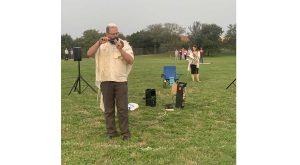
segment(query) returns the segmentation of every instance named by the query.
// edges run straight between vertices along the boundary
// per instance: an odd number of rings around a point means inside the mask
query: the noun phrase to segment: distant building
[[[189,40],[188,36],[182,35],[180,35],[180,40],[184,42],[188,42]]]

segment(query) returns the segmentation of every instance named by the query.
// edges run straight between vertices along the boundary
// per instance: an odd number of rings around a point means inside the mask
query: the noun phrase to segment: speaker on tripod
[[[82,77],[80,71],[80,66],[81,56],[82,52],[81,47],[74,47],[73,49],[74,57],[74,61],[78,61],[78,74],[77,78],[74,83],[69,93],[69,96],[74,88],[74,92],[76,91],[80,94],[88,87],[90,87],[93,91],[97,93],[97,91]],[[81,80],[80,82],[81,78],[87,85],[87,86],[82,92],[81,89]]]
[[[81,56],[82,52],[81,54],[82,50],[81,52],[81,47],[74,47],[73,50],[74,57],[74,61],[81,61],[82,60]]]

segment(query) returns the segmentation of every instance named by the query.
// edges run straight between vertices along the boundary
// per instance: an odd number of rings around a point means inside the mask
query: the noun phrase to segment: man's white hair
[[[109,31],[109,28],[114,27],[118,28],[116,27],[118,26],[114,23],[109,23],[106,28],[106,33],[110,32]]]
[[[110,23],[106,26],[109,27],[116,27],[118,26],[114,23]]]

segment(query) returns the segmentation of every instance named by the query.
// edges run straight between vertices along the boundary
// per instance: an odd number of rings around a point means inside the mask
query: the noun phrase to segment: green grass
[[[77,62],[71,61],[62,61],[62,80],[61,95],[62,100],[61,129],[62,137],[61,141],[62,153],[62,164],[74,165],[91,164],[138,164],[143,165],[147,164],[151,165],[162,164],[231,164],[235,164],[236,160],[236,90],[233,85],[227,90],[225,89],[230,82],[235,78],[236,66],[236,60],[235,56],[223,56],[205,57],[203,61],[213,63],[209,65],[200,65],[200,83],[192,82],[190,74],[187,71],[187,61],[175,61],[166,54],[161,55],[136,56],[134,66],[128,80],[129,92],[129,102],[134,102],[139,104],[140,108],[135,111],[129,112],[129,124],[132,136],[131,140],[127,142],[122,141],[120,136],[111,140],[107,140],[105,134],[105,126],[103,113],[99,108],[99,103],[95,94],[92,90],[88,88],[81,94],[74,92],[67,96],[77,76]],[[174,99],[169,88],[166,89],[162,87],[162,80],[160,76],[164,65],[176,65],[178,73],[184,74],[179,80],[187,83],[186,103],[184,109],[176,109],[172,112],[165,112],[163,104],[172,103]],[[93,59],[84,59],[81,63],[81,74],[90,84],[94,86],[95,74],[95,65]],[[157,95],[157,107],[152,107],[145,106],[144,93],[146,88],[155,88]],[[82,88],[87,86],[82,82]]]

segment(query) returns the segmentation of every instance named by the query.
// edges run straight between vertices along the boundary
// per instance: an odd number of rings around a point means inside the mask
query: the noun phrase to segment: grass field
[[[213,63],[206,65],[200,65],[200,78],[201,82],[192,82],[190,74],[187,71],[187,61],[176,61],[167,54],[162,55],[136,56],[134,66],[129,77],[128,83],[129,91],[129,102],[139,103],[140,107],[138,110],[129,112],[129,124],[132,136],[130,141],[123,141],[120,136],[108,141],[105,135],[105,126],[103,113],[100,110],[96,95],[93,91],[88,88],[81,94],[74,92],[67,96],[77,76],[77,62],[70,60],[61,62],[62,73],[61,102],[62,106],[61,119],[61,134],[62,164],[74,165],[91,164],[138,164],[143,165],[147,164],[151,165],[164,164],[221,164],[227,165],[236,164],[236,90],[235,86],[225,89],[232,81],[236,76],[236,56],[225,56],[205,57],[203,61]],[[162,79],[160,76],[164,65],[176,65],[178,73],[182,73],[180,81],[187,82],[186,95],[186,103],[184,109],[176,109],[172,112],[165,112],[163,104],[172,103],[174,99],[169,88],[166,89],[162,87]],[[93,59],[84,59],[81,63],[81,74],[90,84],[94,86],[95,74],[95,65]],[[144,93],[146,88],[155,88],[157,95],[157,107],[152,107],[145,106]],[[86,86],[82,81],[82,89]]]

